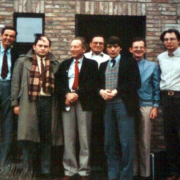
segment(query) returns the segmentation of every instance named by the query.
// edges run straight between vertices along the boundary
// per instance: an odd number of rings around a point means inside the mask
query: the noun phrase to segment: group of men
[[[13,114],[18,115],[17,140],[22,144],[23,158],[23,166],[26,171],[35,170],[33,161],[35,160],[37,146],[40,151],[40,175],[47,178],[51,176],[51,146],[64,144],[63,164],[64,170],[64,175],[63,180],[73,180],[77,173],[81,180],[89,180],[91,169],[90,163],[91,149],[91,136],[95,140],[104,131],[104,147],[100,146],[104,150],[107,160],[108,176],[109,180],[132,180],[134,176],[146,180],[150,179],[150,161],[151,121],[157,117],[160,100],[160,89],[161,95],[165,132],[165,137],[167,144],[167,166],[168,168],[166,180],[180,180],[180,122],[179,118],[180,108],[180,66],[179,62],[180,58],[180,35],[178,31],[171,29],[163,32],[160,38],[166,47],[167,51],[158,56],[159,67],[155,62],[149,61],[144,58],[146,51],[146,43],[144,39],[140,38],[134,38],[129,48],[133,58],[129,58],[121,53],[122,47],[122,43],[119,37],[113,36],[109,37],[106,42],[106,50],[107,54],[103,53],[105,42],[103,37],[98,35],[93,37],[90,43],[91,52],[86,53],[86,40],[82,37],[77,37],[72,40],[70,46],[71,58],[63,61],[61,65],[50,51],[51,46],[51,42],[49,38],[43,35],[36,38],[32,48],[26,55],[22,55],[17,59],[18,55],[13,50],[12,45],[16,38],[17,33],[15,29],[11,27],[4,27],[1,33],[0,60],[0,69],[1,75],[0,79],[1,125],[2,142],[0,152],[0,164],[3,169],[8,171],[11,165],[10,152],[12,144],[13,134]],[[99,130],[93,131],[97,124]],[[79,144],[79,152],[77,152],[77,144]]]

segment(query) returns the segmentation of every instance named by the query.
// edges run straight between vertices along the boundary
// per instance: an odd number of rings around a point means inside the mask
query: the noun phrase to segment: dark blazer
[[[122,99],[126,106],[127,110],[130,115],[134,115],[134,113],[138,111],[139,105],[139,100],[138,96],[137,91],[140,87],[141,86],[141,82],[139,73],[139,69],[136,61],[134,60],[136,59],[130,59],[122,55],[121,56],[119,70],[118,81],[118,85],[117,89],[118,93],[117,96],[118,96]],[[105,89],[105,72],[107,67],[108,61],[101,63],[99,70],[98,77],[98,91],[101,89]],[[101,97],[100,99],[100,106],[104,107],[105,103],[105,102]]]
[[[97,81],[98,65],[96,61],[88,59],[84,57],[83,60],[82,65],[79,76],[79,88],[77,91],[81,105],[82,105],[82,109],[86,111],[89,111],[93,109],[93,105],[95,101],[97,94],[96,95],[97,89]],[[65,97],[66,93],[71,92],[69,88],[68,75],[69,68],[73,60],[73,58],[71,58],[66,60],[65,60],[61,63],[57,72],[55,76],[56,82],[55,87],[56,85],[56,92],[59,96],[60,103],[63,110],[65,109]]]
[[[17,51],[18,50],[16,50],[12,48],[11,51],[11,77],[12,75],[12,74],[14,66],[16,60],[18,59],[19,55]]]

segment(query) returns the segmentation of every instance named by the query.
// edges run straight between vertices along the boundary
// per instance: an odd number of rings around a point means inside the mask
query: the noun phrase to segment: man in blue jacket
[[[148,180],[150,177],[150,159],[151,125],[151,120],[155,119],[157,117],[160,97],[160,90],[159,86],[160,78],[160,74],[158,65],[154,62],[144,59],[144,55],[146,52],[146,44],[144,39],[140,38],[135,38],[132,42],[131,46],[129,49],[133,56],[136,60],[138,64],[140,73],[141,81],[141,87],[138,91],[139,98],[140,102],[140,116],[135,122],[135,130],[136,138],[135,145],[134,168],[134,175],[136,176],[140,175],[142,179]]]

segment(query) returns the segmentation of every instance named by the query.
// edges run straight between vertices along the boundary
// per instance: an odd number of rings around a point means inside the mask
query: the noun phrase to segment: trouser
[[[39,101],[36,102],[37,111],[38,115],[39,124],[40,144],[39,142],[40,152],[41,172],[43,174],[49,174],[50,172],[50,164],[51,156],[52,138],[51,127],[52,119],[51,121],[52,111],[52,98],[50,97],[43,97],[41,96]],[[23,158],[24,164],[25,166],[29,166],[30,163],[33,163],[35,155],[34,154],[35,144],[27,141],[28,142],[24,142],[23,147]]]
[[[133,171],[134,176],[135,176],[139,175],[143,177],[149,177],[150,175],[150,153],[151,135],[151,121],[149,117],[152,107],[140,107],[141,117],[135,120],[135,137],[134,162],[134,166]]]
[[[83,111],[79,100],[72,105],[70,107],[70,111],[64,111],[63,110],[62,115],[64,134],[64,149],[63,164],[65,172],[65,175],[72,176],[78,173],[81,176],[89,176],[91,168],[90,167],[90,147],[91,127],[91,121],[92,113],[89,111]],[[78,154],[79,156],[79,166],[78,164],[76,154],[76,145],[77,147],[76,138],[78,132],[80,151]]]
[[[173,96],[169,96],[168,97],[167,92],[162,92],[162,96],[161,98],[163,107],[162,111],[163,109],[164,128],[165,138],[166,142],[167,160],[167,166],[166,164],[167,170],[166,169],[167,176],[168,176],[176,174],[180,174],[180,99],[179,94]]]
[[[165,135],[166,144],[167,158],[167,166],[168,174],[179,174],[180,172],[180,105],[174,105],[163,108],[164,125]]]
[[[0,164],[1,166],[5,166],[11,163],[11,158],[12,154],[10,154],[11,144],[12,146],[13,128],[13,115],[11,107],[11,102],[10,98],[11,92],[11,81],[0,81],[0,106],[1,124],[1,137],[2,139],[0,151]]]
[[[107,157],[108,171],[108,175],[109,179],[133,180],[133,164],[134,142],[134,119],[132,116],[128,115],[125,105],[123,102],[113,102],[111,103],[106,103],[104,118],[105,124],[105,153]]]

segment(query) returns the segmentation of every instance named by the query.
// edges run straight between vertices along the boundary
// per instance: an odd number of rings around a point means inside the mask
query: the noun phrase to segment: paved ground
[[[14,164],[13,165],[9,173],[6,173],[6,171],[2,169],[0,172],[0,180],[48,180],[46,179],[48,178],[36,177],[34,176],[32,172],[25,172],[21,169],[23,169],[22,165]],[[90,179],[93,180],[107,180],[107,176],[106,172],[108,171],[104,171],[101,167],[97,168],[91,168],[93,169],[91,173]],[[56,169],[56,173],[55,170],[52,178],[48,179],[49,180],[61,180],[63,176],[63,170],[61,169]],[[80,178],[77,176],[76,175],[75,180],[77,180]]]

